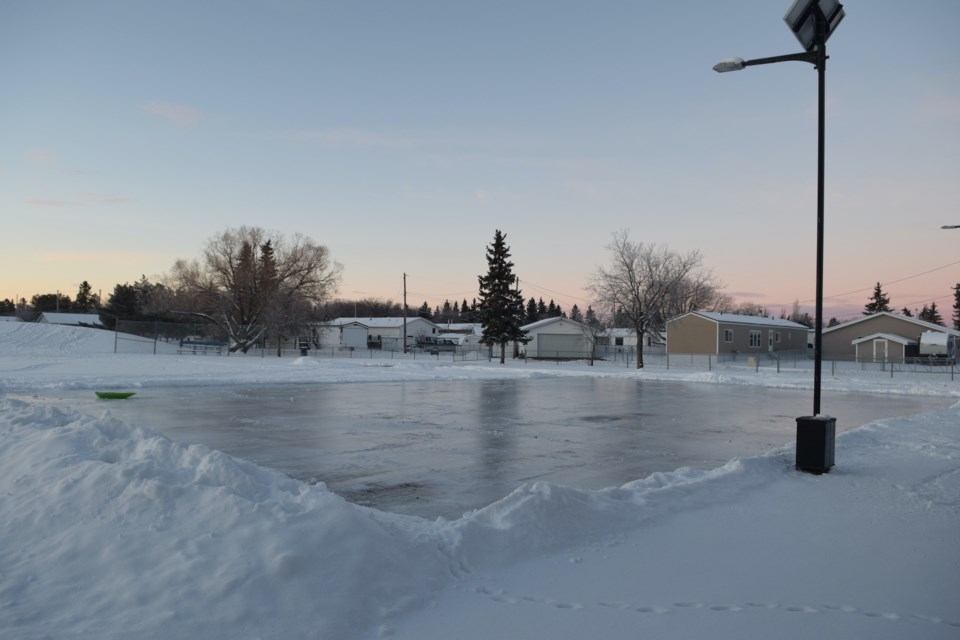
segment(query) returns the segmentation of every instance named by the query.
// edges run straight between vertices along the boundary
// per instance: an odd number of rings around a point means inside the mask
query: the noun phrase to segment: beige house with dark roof
[[[929,331],[941,332],[949,335],[960,336],[960,331],[891,312],[881,312],[859,318],[825,329],[822,336],[822,352],[824,358],[868,360],[883,360],[882,356],[886,354],[886,359],[900,360],[917,355],[909,348],[916,346],[922,333]]]
[[[690,312],[667,321],[667,354],[712,354],[735,353],[746,354],[806,350],[808,327],[788,320],[765,317],[708,312]]]

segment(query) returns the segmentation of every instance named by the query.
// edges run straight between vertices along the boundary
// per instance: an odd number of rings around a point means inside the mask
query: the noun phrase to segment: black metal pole
[[[827,58],[825,44],[825,24],[822,24],[817,50],[818,94],[818,164],[817,207],[817,237],[816,282],[815,341],[815,358],[813,404],[813,417],[821,414],[821,383],[823,312],[824,211],[825,171],[825,66]]]

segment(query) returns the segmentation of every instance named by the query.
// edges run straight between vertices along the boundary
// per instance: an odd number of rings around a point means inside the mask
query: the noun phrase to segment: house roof
[[[552,323],[559,322],[568,322],[579,326],[583,326],[582,324],[568,318],[560,317],[552,317],[528,324],[521,327],[522,330],[527,331],[535,330]]]
[[[43,312],[37,321],[53,324],[64,325],[103,325],[98,314],[82,313],[69,313]]]
[[[328,324],[336,326],[342,326],[347,324],[356,323],[361,324],[369,328],[402,328],[404,321],[404,317],[380,317],[376,318],[350,317],[344,317],[330,321]],[[405,319],[408,325],[413,322],[425,322],[432,326],[439,328],[440,327],[431,321],[418,316],[412,316]]]
[[[824,334],[852,326],[878,317],[885,316],[905,321],[926,329],[947,333],[951,335],[960,336],[960,331],[914,318],[890,312],[879,312],[873,314],[854,319],[823,330]]]
[[[876,333],[868,336],[855,339],[851,343],[855,345],[877,339],[884,339],[904,345],[916,345],[918,341],[893,334],[883,333]]]
[[[751,325],[771,327],[776,327],[786,329],[797,329],[808,330],[806,326],[789,320],[759,316],[750,316],[735,314],[697,311],[682,315],[672,319],[671,321],[689,315],[696,315],[718,323],[731,324]]]

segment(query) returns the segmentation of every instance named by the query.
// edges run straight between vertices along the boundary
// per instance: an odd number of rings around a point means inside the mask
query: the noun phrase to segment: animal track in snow
[[[517,596],[500,589],[493,589],[483,586],[476,586],[474,591],[502,604],[532,604],[567,610],[580,610],[595,607],[618,610],[647,615],[661,615],[698,610],[711,614],[723,615],[765,610],[770,611],[778,610],[788,613],[808,615],[859,615],[870,618],[892,621],[912,620],[929,624],[942,624],[960,628],[960,621],[950,621],[934,616],[919,614],[907,614],[887,611],[863,610],[848,604],[824,604],[816,606],[763,601],[750,601],[742,604],[724,603],[710,603],[692,600],[679,600],[666,605],[617,601],[599,601],[593,604],[566,601],[530,595]]]

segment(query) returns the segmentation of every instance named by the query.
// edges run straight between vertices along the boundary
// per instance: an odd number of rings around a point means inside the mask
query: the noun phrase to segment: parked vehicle
[[[952,359],[956,357],[957,340],[955,336],[945,333],[937,331],[925,331],[920,335],[919,346],[919,355],[923,357]]]

